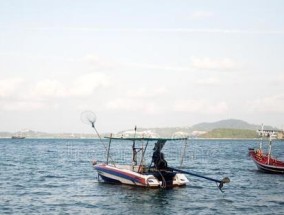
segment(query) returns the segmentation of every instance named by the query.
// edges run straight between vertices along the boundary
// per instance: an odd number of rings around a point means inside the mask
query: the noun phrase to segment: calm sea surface
[[[98,182],[97,174],[92,167],[91,161],[95,159],[105,161],[105,147],[97,140],[25,139],[21,140],[5,139],[0,139],[0,214],[270,214],[284,214],[284,175],[271,175],[258,172],[255,165],[248,157],[248,147],[254,147],[258,145],[258,140],[189,140],[186,150],[186,155],[183,162],[184,170],[196,171],[210,177],[220,179],[226,176],[230,177],[232,183],[224,185],[225,193],[221,193],[214,182],[191,176],[187,176],[191,183],[183,188],[175,188],[170,190],[152,189],[147,189],[121,185],[121,186],[107,184]],[[163,150],[170,166],[179,167],[180,160],[179,156],[185,143],[178,143],[168,142]],[[130,163],[131,143],[118,142],[112,145],[112,158],[123,163]],[[277,157],[284,160],[284,142],[276,141],[273,144],[273,154]],[[149,146],[147,155],[150,159],[153,146]]]

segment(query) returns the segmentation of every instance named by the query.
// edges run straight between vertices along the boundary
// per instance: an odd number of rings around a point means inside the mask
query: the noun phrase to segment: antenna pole
[[[272,136],[270,133],[269,138],[269,146],[268,159],[268,163],[269,165],[271,155],[272,145]]]
[[[185,155],[186,152],[187,142],[188,144],[187,140],[186,138],[183,151],[181,156],[180,165],[180,169],[182,167]]]
[[[259,147],[261,151],[262,149],[263,140],[263,136],[264,132],[263,134],[264,125],[262,123],[261,132],[261,139],[260,146]]]
[[[132,148],[133,152],[132,163],[132,169],[134,169],[134,166],[137,165],[137,154],[135,144],[135,140],[136,136],[137,126],[135,126],[134,131],[135,131],[134,134],[134,138]]]
[[[112,138],[112,134],[111,132],[108,146],[107,153],[107,159],[106,163],[107,165],[109,161],[109,157],[110,147]]]

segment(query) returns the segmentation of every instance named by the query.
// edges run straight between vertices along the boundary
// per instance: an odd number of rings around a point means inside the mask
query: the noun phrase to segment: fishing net
[[[94,123],[96,122],[96,117],[95,113],[94,113],[91,111],[85,111],[81,113],[81,121],[86,124],[90,125],[91,123],[92,127],[94,127]]]

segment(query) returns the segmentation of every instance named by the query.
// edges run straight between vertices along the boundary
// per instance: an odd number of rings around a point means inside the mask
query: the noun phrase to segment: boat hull
[[[11,139],[25,139],[25,137],[16,136],[12,136]]]
[[[249,154],[252,159],[256,165],[259,170],[263,172],[269,173],[284,174],[284,162],[268,156],[267,154],[263,154],[261,150],[259,149],[249,149]]]
[[[175,173],[164,173],[164,180],[160,179],[154,172],[142,173],[137,172],[131,169],[131,166],[123,165],[125,166],[115,166],[103,164],[98,164],[93,166],[102,180],[108,183],[123,184],[137,186],[142,187],[157,188],[164,187],[185,186],[189,182],[187,178],[183,174]]]

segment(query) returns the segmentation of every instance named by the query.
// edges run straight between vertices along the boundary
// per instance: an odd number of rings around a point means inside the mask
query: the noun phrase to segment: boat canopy
[[[109,153],[110,149],[110,145],[112,141],[112,140],[123,141],[128,141],[133,142],[132,147],[132,165],[136,165],[138,164],[137,155],[139,153],[141,153],[140,165],[144,162],[145,150],[146,152],[147,147],[150,142],[155,143],[153,150],[161,155],[161,151],[167,141],[180,141],[184,140],[186,145],[188,138],[186,137],[177,137],[167,138],[147,137],[122,137],[124,136],[119,137],[110,135],[103,138],[109,139],[109,144],[107,150],[107,164],[110,157]],[[137,148],[136,144],[139,142],[142,143],[142,146],[138,146]],[[143,144],[145,141],[147,145],[143,146]]]
[[[169,141],[173,141],[188,140],[188,138],[187,137],[177,138],[159,138],[153,137],[155,138],[147,137],[114,137],[110,136],[108,137],[104,137],[104,138],[117,140],[126,141],[160,141],[164,142]]]

